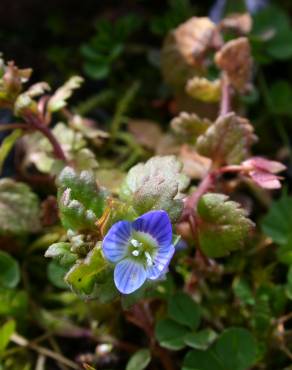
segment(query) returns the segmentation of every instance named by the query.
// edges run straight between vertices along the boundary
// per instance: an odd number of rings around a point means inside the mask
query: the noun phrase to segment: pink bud
[[[251,169],[264,171],[270,173],[277,173],[285,170],[286,166],[279,162],[275,161],[268,160],[264,158],[260,157],[252,157],[242,163],[243,167],[248,168],[246,169]]]
[[[258,185],[263,188],[270,189],[277,189],[281,188],[281,184],[279,180],[279,177],[271,173],[263,171],[251,171],[253,172],[249,172],[249,174],[252,180]]]

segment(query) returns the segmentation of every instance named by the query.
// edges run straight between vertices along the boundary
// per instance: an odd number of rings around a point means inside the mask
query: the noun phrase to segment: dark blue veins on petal
[[[111,227],[104,239],[102,245],[103,252],[106,258],[111,262],[117,262],[126,257],[128,244],[130,239],[132,230],[130,222],[126,221],[119,221]]]
[[[129,294],[140,288],[146,280],[146,273],[145,269],[143,265],[130,259],[125,259],[119,262],[116,266],[114,272],[114,278],[115,284],[119,291],[124,294]]]
[[[146,213],[142,216],[136,219],[133,223],[133,228],[138,231],[149,233],[152,237],[156,239],[160,247],[161,246],[168,246],[171,244],[172,236],[172,229],[171,222],[167,213],[161,209],[157,211],[151,211]]]

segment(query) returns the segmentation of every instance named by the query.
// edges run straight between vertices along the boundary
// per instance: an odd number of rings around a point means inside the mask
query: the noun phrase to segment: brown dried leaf
[[[241,37],[234,40],[227,42],[222,48],[222,49],[215,54],[215,61],[218,67],[224,71],[227,75],[231,84],[237,91],[242,92],[247,91],[250,87],[250,81],[252,69],[252,61],[250,45],[248,39],[245,37]]]
[[[239,14],[241,13],[235,13],[237,14],[232,14],[223,19],[220,23],[219,26],[223,31],[226,30],[231,30],[237,32],[241,34],[247,34],[251,31],[252,27],[252,18],[250,14],[248,13]]]
[[[183,168],[182,172],[192,179],[200,179],[204,177],[209,170],[212,162],[209,158],[199,155],[194,148],[186,144],[181,146],[181,150],[178,156],[179,160],[183,163]]]
[[[133,119],[128,122],[128,127],[130,134],[131,132],[139,144],[147,149],[154,150],[157,146],[162,136],[162,131],[157,123],[149,120],[139,120]]]
[[[199,154],[210,158],[219,165],[228,164],[239,164],[249,156],[250,147],[257,140],[252,126],[248,120],[244,118],[236,116],[234,112],[232,112],[226,115],[220,116],[213,125],[209,127],[205,133],[199,137],[196,143],[196,148]]]
[[[211,81],[205,78],[201,77],[194,77],[187,82],[186,88],[186,92],[192,97],[196,99],[200,100],[204,102],[217,102],[220,100],[221,90],[221,81],[218,79]]]
[[[188,79],[198,73],[200,73],[205,70],[204,61],[206,51],[214,46],[214,43],[221,43],[221,39],[215,24],[206,17],[193,17],[188,20],[169,33],[165,40],[161,56],[162,72],[167,83],[175,87],[183,86]]]

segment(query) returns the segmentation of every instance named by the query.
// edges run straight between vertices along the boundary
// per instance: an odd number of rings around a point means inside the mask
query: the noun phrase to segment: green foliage
[[[168,316],[173,320],[180,324],[185,325],[189,327],[194,330],[196,330],[200,322],[200,313],[201,311],[199,305],[194,302],[191,297],[186,294],[182,293],[178,293],[173,296],[169,296],[168,311]]]
[[[82,171],[81,173],[77,173],[73,168],[66,167],[61,173],[58,179],[58,195],[61,220],[65,228],[74,230],[91,229],[96,228],[95,224],[97,220],[103,213],[105,207],[106,197],[106,193],[98,187],[93,173],[88,171]]]
[[[265,216],[262,222],[262,227],[265,234],[271,237],[273,241],[282,245],[286,245],[290,239],[292,224],[291,212],[292,208],[292,198],[283,193],[281,198],[278,200],[273,202],[268,212]]]
[[[287,81],[283,80],[277,80],[271,87],[269,91],[270,105],[270,109],[273,114],[289,116],[291,116],[292,114],[291,102],[292,98],[292,90],[291,86]]]
[[[187,19],[192,15],[192,9],[191,4],[189,0],[168,0],[169,8],[162,16],[157,16],[153,17],[150,26],[152,33],[164,36],[172,29],[176,27],[181,23]]]
[[[151,360],[151,354],[149,350],[149,349],[144,348],[146,349],[141,349],[133,354],[128,363],[127,362],[126,370],[142,370],[146,368],[150,362]]]
[[[251,39],[255,55],[259,62],[268,63],[275,59],[285,60],[292,57],[292,48],[291,44],[292,30],[289,17],[284,11],[277,6],[273,5],[266,8],[254,16],[254,21]]]
[[[4,351],[9,342],[11,335],[14,333],[16,325],[14,320],[10,320],[0,327],[0,355],[3,354]]]
[[[9,255],[8,253],[1,251],[0,252],[0,287],[3,288],[13,288],[17,286],[20,280],[20,271],[19,266],[16,260]]]
[[[81,53],[85,59],[84,70],[87,76],[94,79],[103,79],[109,76],[113,65],[125,50],[125,43],[129,38],[141,25],[141,21],[134,15],[129,14],[129,15],[119,18],[115,23],[105,20],[99,20],[96,26],[96,33],[87,44],[82,45],[81,49]]]
[[[251,334],[246,329],[238,328],[231,328],[224,331],[218,338],[212,347],[206,351],[194,350],[188,352],[184,360],[182,370],[247,370],[255,363],[257,355],[257,345],[255,340]]]
[[[6,234],[12,234],[19,235],[36,232],[40,230],[40,215],[39,202],[37,197],[25,183],[17,182],[11,179],[6,178],[0,180],[0,219],[1,223],[0,228],[0,235]]]
[[[253,225],[253,224],[246,216],[246,212],[242,209],[238,203],[228,200],[228,197],[222,194],[209,193],[202,196],[198,204],[198,213],[200,221],[198,232],[200,246],[204,253],[210,257],[221,257],[227,255],[232,251],[242,248],[245,240]]]
[[[112,274],[112,269],[104,259],[102,255],[100,246],[90,251],[84,260],[77,261],[65,276],[65,280],[76,294],[84,298],[98,298],[99,301],[106,302],[116,297],[117,291],[113,283]]]
[[[188,180],[186,176],[181,173],[182,165],[176,160],[174,156],[168,156],[164,157],[153,157],[144,164],[139,164],[133,167],[129,172],[122,186],[120,195],[122,200],[127,201],[139,215],[151,210],[166,210],[173,221],[177,220],[181,213],[182,209],[182,202],[179,198],[180,192],[184,190],[188,184]]]
[[[170,319],[165,319],[158,321],[155,330],[155,334],[157,339],[161,346],[173,350],[179,350],[185,347],[184,339],[187,333],[188,333],[188,329],[184,326]]]
[[[184,339],[186,345],[187,345],[192,348],[200,350],[207,350],[207,349],[214,341],[217,337],[217,334],[211,329],[204,329],[198,332],[192,333],[187,334]]]

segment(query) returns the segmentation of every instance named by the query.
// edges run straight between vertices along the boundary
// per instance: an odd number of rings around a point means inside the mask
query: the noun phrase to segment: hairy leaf
[[[67,105],[67,99],[70,98],[73,93],[74,90],[79,88],[83,82],[83,78],[79,76],[73,76],[61,87],[57,89],[55,93],[50,99],[47,106],[48,111],[53,112],[57,111],[61,109]]]
[[[238,164],[248,157],[251,145],[256,141],[256,136],[254,135],[253,128],[247,119],[235,115],[235,113],[230,113],[218,118],[213,125],[208,128],[206,132],[199,137],[196,143],[196,148],[199,153],[200,154],[210,158],[219,165],[226,164]]]
[[[0,235],[7,234],[22,234],[36,232],[40,229],[40,216],[39,201],[37,197],[26,184],[15,181],[11,179],[6,178],[0,180]]]
[[[179,115],[171,120],[171,126],[173,130],[177,135],[182,137],[182,139],[187,141],[191,143],[195,143],[198,137],[206,132],[211,123],[208,119],[202,119],[194,113],[181,112]]]
[[[166,210],[173,221],[179,217],[182,210],[182,201],[178,199],[180,192],[185,189],[189,181],[187,177],[181,173],[182,165],[178,162],[174,156],[169,156],[161,157],[157,156],[150,159],[144,164],[141,163],[133,167],[129,172],[122,186],[120,197],[130,203],[139,215],[151,210]]]
[[[238,203],[229,200],[227,196],[222,194],[208,193],[201,197],[198,206],[199,225],[198,229],[200,246],[205,254],[210,257],[221,257],[227,255],[232,251],[239,249],[242,247],[247,236],[254,224],[246,216],[246,212],[242,209]]]
[[[211,81],[203,77],[194,77],[187,82],[186,88],[186,92],[192,97],[201,101],[206,102],[218,102],[220,98],[221,94],[221,82],[222,81],[218,80]]]

